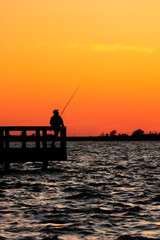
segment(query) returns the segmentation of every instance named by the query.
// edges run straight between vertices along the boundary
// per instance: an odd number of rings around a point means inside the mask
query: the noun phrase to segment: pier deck
[[[42,169],[47,169],[48,161],[59,160],[67,160],[66,139],[66,127],[61,127],[60,132],[60,136],[55,139],[52,128],[47,126],[2,126],[0,129],[0,164],[4,164],[4,169],[9,172],[10,167],[10,163],[21,162],[21,163],[26,162],[36,162],[42,161]],[[58,146],[52,147],[52,141],[56,141],[56,145],[58,142]]]

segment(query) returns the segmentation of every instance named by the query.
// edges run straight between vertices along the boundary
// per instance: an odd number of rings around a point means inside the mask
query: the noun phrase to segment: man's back
[[[62,118],[58,115],[54,115],[51,117],[50,124],[53,128],[60,128],[58,127],[63,126],[63,122]]]

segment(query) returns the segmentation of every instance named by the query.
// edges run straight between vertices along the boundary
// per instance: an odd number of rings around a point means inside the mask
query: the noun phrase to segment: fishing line
[[[75,91],[71,97],[68,101],[64,108],[63,109],[60,115],[62,115],[68,105],[78,90],[80,88],[78,87]]]

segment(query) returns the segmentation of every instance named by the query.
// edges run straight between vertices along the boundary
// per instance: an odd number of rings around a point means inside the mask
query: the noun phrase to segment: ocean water
[[[143,240],[160,239],[160,142],[67,142],[68,154],[68,161],[55,161],[49,163],[49,170],[45,172],[41,171],[41,163],[12,164],[10,174],[5,174],[0,170],[0,239],[19,240],[78,240],[82,239],[89,240],[96,240],[100,239],[113,240]]]

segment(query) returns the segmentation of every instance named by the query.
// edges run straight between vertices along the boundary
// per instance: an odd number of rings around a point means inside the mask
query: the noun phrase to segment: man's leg
[[[53,149],[55,146],[55,141],[57,140],[59,132],[59,129],[54,129],[54,134],[52,144],[51,145]]]

